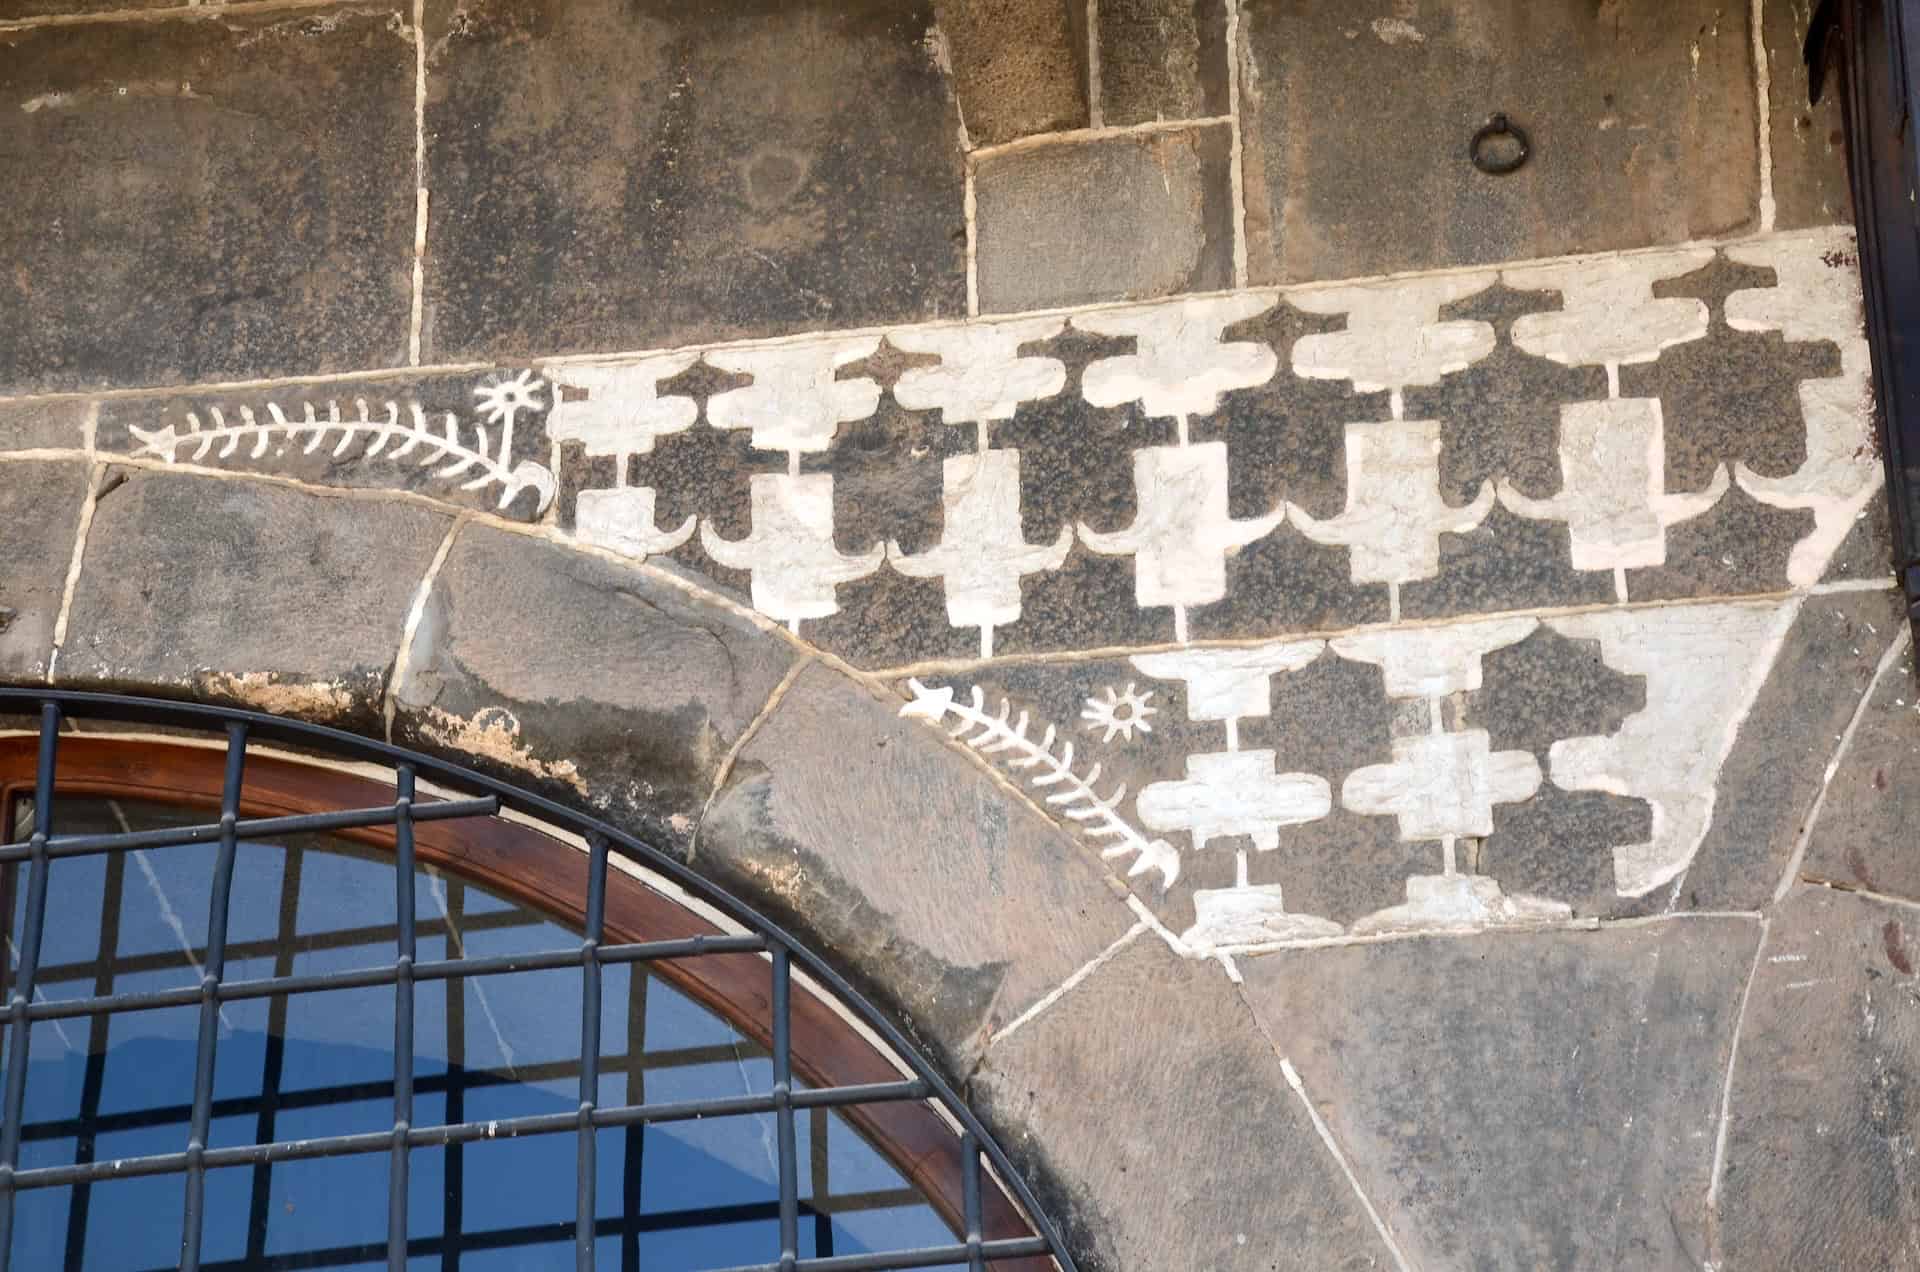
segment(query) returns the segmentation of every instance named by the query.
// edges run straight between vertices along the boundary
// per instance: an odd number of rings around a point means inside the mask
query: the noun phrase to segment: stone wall
[[[96,12],[66,0],[0,0],[0,155],[10,176],[0,312],[0,677],[255,704],[450,754],[623,822],[798,924],[962,1078],[1096,1268],[1915,1266],[1907,1083],[1917,1031],[1906,923],[1920,886],[1901,849],[1920,740],[1908,640],[1891,580],[1856,261],[1833,106],[1807,107],[1795,6],[1418,0],[1330,7],[1275,0],[962,0],[777,4],[265,4]],[[1533,155],[1509,177],[1474,170],[1467,139],[1496,110],[1528,130]]]

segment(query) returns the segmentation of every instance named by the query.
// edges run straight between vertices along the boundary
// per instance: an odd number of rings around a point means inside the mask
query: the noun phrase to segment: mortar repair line
[[[1911,652],[1911,629],[1904,623],[1879,660],[1846,725],[1836,742],[1831,758],[1823,771],[1820,788],[1802,824],[1787,866],[1772,895],[1775,904],[1784,899],[1803,866],[1817,822],[1822,812],[1833,781],[1869,708],[1880,682],[1901,656]]]
[[[427,97],[427,51],[424,29],[424,0],[414,0],[412,11],[413,41],[415,48],[415,133],[416,215],[409,334],[408,365],[416,367],[421,363],[428,211],[427,164],[424,129]]]
[[[104,464],[95,462],[88,470],[86,491],[83,498],[76,527],[74,545],[54,626],[45,677],[45,683],[55,684],[58,659],[65,645],[73,603],[80,580],[91,528],[105,471]]]
[[[213,19],[229,16],[342,7],[347,7],[349,0],[240,0],[234,3],[194,3],[149,9],[115,9],[91,12],[44,14],[0,21],[0,32],[46,27],[143,22],[149,23],[185,19]]]
[[[1037,134],[978,148],[971,153],[974,159],[990,158],[1009,153],[1115,138],[1182,131],[1211,126],[1226,126],[1232,123],[1231,115],[1215,115],[1181,119],[1145,121],[1126,125],[1107,125]]]
[[[1247,241],[1243,154],[1243,115],[1240,87],[1241,66],[1239,41],[1241,14],[1238,0],[1225,0],[1226,20],[1228,116],[1230,120],[1230,183],[1233,217],[1233,262],[1235,287],[1244,289],[1248,284],[1249,245]]]
[[[1726,1071],[1724,1076],[1707,1197],[1708,1242],[1710,1253],[1717,1254],[1719,1231],[1717,1208],[1720,1184],[1724,1173],[1731,1099],[1739,1046],[1752,989],[1767,946],[1770,930],[1770,919],[1763,916],[1751,967],[1742,992],[1730,1041]]]
[[[1305,1110],[1320,1139],[1340,1169],[1353,1193],[1393,1258],[1398,1272],[1413,1272],[1412,1266],[1382,1218],[1371,1202],[1343,1151],[1305,1089],[1302,1079],[1288,1057],[1280,1054],[1276,1045],[1275,1050],[1285,1080]],[[1269,1046],[1274,1046],[1273,1039],[1268,1035]]]
[[[463,514],[454,518],[422,577],[416,590],[403,626],[392,673],[383,696],[382,709],[384,738],[392,743],[397,699],[405,684],[417,633],[439,573],[444,564],[457,537],[470,518]]]
[[[1091,129],[1101,129],[1104,125],[1103,88],[1101,74],[1099,29],[1098,24],[1098,0],[1086,0],[1087,80],[1088,121]]]
[[[1009,1023],[991,1035],[986,1046],[989,1050],[1035,1019],[1070,992],[1117,955],[1149,928],[1144,922],[1137,922],[1120,937]]]
[[[1750,7],[1750,30],[1756,94],[1756,117],[1759,190],[1758,199],[1759,230],[1763,233],[1771,232],[1775,226],[1776,216],[1771,145],[1770,66],[1764,31],[1764,0],[1752,0]]]
[[[966,300],[968,317],[977,318],[980,313],[978,268],[978,244],[975,166],[970,155],[964,163],[963,210],[965,234]]]
[[[689,861],[697,854],[698,836],[707,814],[725,786],[738,757],[780,705],[787,693],[805,670],[817,661],[812,655],[802,654],[796,658],[773,688],[760,708],[728,749],[717,769],[713,784],[702,806],[700,817],[691,829],[688,838]]]

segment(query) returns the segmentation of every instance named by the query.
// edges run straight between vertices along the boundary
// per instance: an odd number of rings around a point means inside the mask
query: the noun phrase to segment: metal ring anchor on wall
[[[1495,113],[1473,136],[1469,148],[1469,159],[1477,169],[1490,175],[1506,175],[1519,169],[1530,157],[1530,140],[1524,130],[1513,124],[1504,113]],[[1498,138],[1510,139],[1516,148],[1512,154],[1504,157],[1496,157],[1489,152],[1487,143]]]

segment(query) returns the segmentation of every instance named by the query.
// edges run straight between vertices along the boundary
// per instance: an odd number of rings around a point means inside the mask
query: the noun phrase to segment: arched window
[[[252,714],[90,695],[0,691],[0,709],[23,726],[0,738],[0,903],[8,944],[0,1164],[0,1269],[81,1268],[733,1269],[1072,1268],[1004,1154],[892,1026],[786,934],[669,858],[614,830],[456,767],[329,730]]]

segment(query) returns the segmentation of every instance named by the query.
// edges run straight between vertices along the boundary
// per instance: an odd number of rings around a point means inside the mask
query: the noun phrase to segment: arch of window
[[[152,1267],[627,1268],[840,1272],[915,1267],[1073,1270],[1072,1260],[1002,1149],[893,1025],[788,933],[667,855],[609,825],[444,761],[318,726],[249,712],[106,695],[0,689],[0,712],[25,726],[0,737],[0,923],[6,926],[4,1084],[0,1089],[0,1268],[124,1266],[87,1257],[88,1233],[157,1222],[154,1204],[114,1205],[109,1191],[172,1184],[174,1232]],[[359,1003],[387,1003],[388,1045],[303,1056],[308,1071],[336,1069],[341,1080],[289,1091],[287,1013],[327,1001],[344,1027],[318,1032],[365,1038]],[[127,1090],[110,1091],[100,1071],[113,1023],[170,1011],[191,1024],[171,1092],[163,1064],[140,1063]],[[537,1011],[567,1016],[568,1047],[535,1028],[525,1072],[468,1063],[466,1014],[486,1016],[502,1056],[513,1046],[496,1010],[511,985]],[[645,1171],[647,1136],[724,1124],[761,1133],[766,1170],[702,1175],[720,1155],[678,1142],[682,1165]],[[349,1171],[309,1179],[306,1191],[351,1210],[384,1209],[383,1240],[275,1221],[275,1173]],[[120,950],[117,942],[135,877],[143,884],[174,949]],[[496,1223],[530,1192],[567,1195],[568,1218]],[[476,1206],[479,1153],[498,1174],[525,1181]],[[735,1088],[661,1079],[732,1061]],[[372,878],[382,880],[381,920],[356,913]],[[649,1205],[645,1181],[662,1178],[687,1199]],[[161,874],[191,858],[198,896]],[[77,939],[93,941],[91,958],[45,958]],[[250,881],[272,866],[271,913]],[[42,1095],[64,1068],[69,1103]],[[235,1030],[233,1017],[250,1013],[267,1027]],[[673,1012],[633,1007],[650,992]],[[374,1057],[391,1069],[347,1075]],[[234,1096],[229,1074],[253,1068]],[[380,1206],[363,1196],[377,1176]]]

